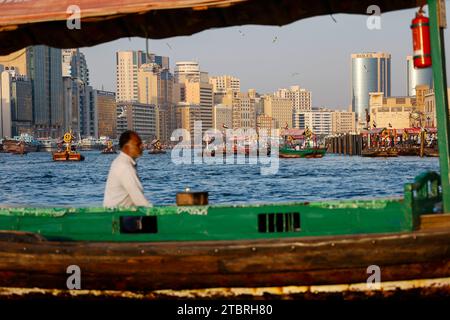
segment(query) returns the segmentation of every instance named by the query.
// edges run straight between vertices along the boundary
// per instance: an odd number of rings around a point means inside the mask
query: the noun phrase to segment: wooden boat
[[[85,157],[79,153],[77,152],[72,151],[68,152],[65,150],[66,151],[57,152],[53,152],[52,155],[53,161],[81,161],[85,160]]]
[[[408,280],[426,281],[432,278],[438,282],[450,278],[450,194],[448,133],[449,123],[443,63],[443,30],[439,25],[437,0],[428,0],[430,15],[430,28],[439,139],[447,148],[441,150],[441,174],[427,172],[405,186],[404,197],[389,199],[349,200],[306,203],[300,202],[278,204],[175,206],[117,209],[93,208],[0,208],[0,286],[14,288],[67,288],[67,267],[75,265],[81,268],[83,289],[139,290],[226,287],[245,287],[255,291],[262,287],[343,284],[367,283],[367,266],[380,266],[382,281],[402,282]],[[0,42],[9,44],[0,48],[0,53],[6,54],[25,46],[43,43],[54,46],[90,45],[123,36],[166,37],[197,32],[210,27],[247,23],[286,24],[298,19],[333,12],[366,14],[366,9],[373,1],[354,1],[350,7],[345,0],[311,6],[311,2],[288,0],[281,7],[277,1],[212,1],[194,0],[183,3],[153,0],[150,5],[131,1],[125,8],[122,1],[111,0],[106,9],[104,2],[92,2],[86,26],[75,33],[66,27],[68,0],[54,3],[52,14],[47,14],[45,5],[35,6],[24,1],[20,11],[11,2],[2,6]],[[416,0],[378,1],[384,12],[417,6]],[[166,21],[179,21],[176,25],[167,27]],[[120,28],[113,28],[119,20]],[[32,29],[34,37],[27,36]]]
[[[279,153],[279,157],[282,158],[321,158],[326,154],[327,150],[326,148],[306,148],[300,149],[290,148],[285,146],[280,148]]]
[[[281,133],[281,137],[284,139],[284,143],[280,146],[279,151],[279,158],[321,158],[325,155],[327,151],[327,147],[319,147],[317,141],[316,136],[308,127],[304,130],[296,129],[286,129]]]
[[[427,173],[406,186],[404,199],[392,199],[230,206],[178,206],[120,209],[89,208],[83,209],[32,209],[6,208],[0,209],[0,245],[0,287],[15,287],[66,288],[66,267],[76,265],[82,269],[83,289],[118,290],[141,290],[225,287],[254,287],[349,283],[366,282],[368,265],[380,265],[383,271],[383,281],[450,277],[450,214],[434,214],[433,210],[442,198],[439,186],[439,176],[435,173]]]
[[[439,152],[438,148],[433,148],[425,147],[424,150],[424,155],[428,157],[439,157]]]
[[[82,161],[86,158],[78,152],[76,151],[74,146],[72,146],[72,142],[74,138],[72,134],[72,132],[68,132],[64,134],[64,141],[66,145],[66,149],[63,151],[59,150],[55,152],[52,153],[53,162],[54,161]]]
[[[114,147],[113,148],[113,144],[112,141],[108,141],[107,145],[101,152],[101,154],[115,154],[117,153]]]
[[[398,155],[398,150],[395,148],[370,148],[372,149],[368,149],[362,150],[361,155],[363,157],[397,157]]]
[[[36,152],[39,150],[39,146],[36,141],[36,143],[29,142],[24,140],[20,140],[20,136],[15,139],[3,139],[3,148],[5,152],[7,152],[15,154],[25,154],[31,152]]]
[[[163,148],[161,143],[159,139],[154,139],[151,143],[150,142],[151,148],[148,153],[151,154],[166,154],[166,152]]]

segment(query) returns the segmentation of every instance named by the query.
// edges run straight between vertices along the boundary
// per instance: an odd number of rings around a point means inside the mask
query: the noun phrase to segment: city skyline
[[[258,93],[274,92],[281,88],[297,85],[314,93],[313,107],[323,106],[335,109],[346,109],[351,103],[351,54],[361,52],[386,52],[392,55],[392,85],[391,96],[404,96],[407,88],[406,65],[406,56],[412,53],[411,31],[408,26],[416,10],[404,10],[381,15],[381,30],[369,30],[366,26],[367,16],[337,14],[332,17],[328,16],[317,17],[296,22],[283,27],[247,26],[208,30],[188,37],[180,37],[158,40],[149,40],[149,52],[170,57],[172,72],[177,61],[197,61],[201,69],[208,71],[210,76],[229,74],[240,79],[242,92],[254,87]],[[91,75],[93,86],[115,92],[115,64],[114,57],[117,50],[145,50],[145,39],[131,38],[118,40],[90,48],[81,48],[92,68]],[[317,70],[326,72],[316,76]],[[294,43],[293,39],[305,39]],[[445,48],[450,51],[448,42]]]

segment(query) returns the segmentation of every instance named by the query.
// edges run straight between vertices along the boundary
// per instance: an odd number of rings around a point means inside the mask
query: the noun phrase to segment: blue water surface
[[[403,157],[393,158],[364,158],[327,154],[323,159],[280,159],[278,173],[271,175],[261,175],[261,164],[229,164],[225,165],[191,164],[175,165],[171,159],[171,153],[160,155],[150,155],[146,153],[138,160],[138,171],[144,187],[146,197],[155,205],[174,204],[176,193],[188,187],[193,191],[209,191],[209,203],[249,203],[323,200],[328,199],[346,199],[402,196],[404,184],[413,180],[416,175],[428,170],[439,171],[438,158]],[[102,205],[105,184],[110,164],[117,155],[104,155],[97,151],[82,152],[87,159],[83,162],[52,162],[50,153],[40,152],[22,156],[0,153],[0,206],[37,206],[42,207],[71,206],[78,207]]]

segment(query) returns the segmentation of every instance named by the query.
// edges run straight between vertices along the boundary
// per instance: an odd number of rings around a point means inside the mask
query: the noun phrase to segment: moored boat
[[[40,142],[32,136],[28,134],[21,134],[20,136],[16,136],[12,138],[4,138],[2,142],[4,151],[7,152],[16,154],[18,153],[20,154],[39,151],[40,147]]]
[[[325,155],[327,151],[327,147],[322,147],[318,145],[316,136],[308,127],[304,130],[294,129],[285,129],[281,134],[284,141],[279,150],[279,158],[321,158]]]
[[[362,150],[361,155],[363,157],[397,157],[398,155],[398,150],[395,148],[372,148],[368,149]]]

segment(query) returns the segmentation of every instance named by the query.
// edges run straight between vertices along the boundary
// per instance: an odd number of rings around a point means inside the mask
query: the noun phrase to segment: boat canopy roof
[[[34,0],[0,0],[0,55],[5,55],[27,46],[42,44],[60,48],[69,48],[90,46],[120,38],[137,36],[156,39],[193,34],[207,29],[248,24],[269,25],[285,25],[298,20],[315,16],[341,13],[356,14],[367,14],[367,8],[372,5],[378,5],[383,13],[391,11],[415,7],[426,2],[421,0],[327,0],[320,1],[292,0],[123,0]],[[80,29],[68,29],[67,19],[74,19],[79,11]]]

